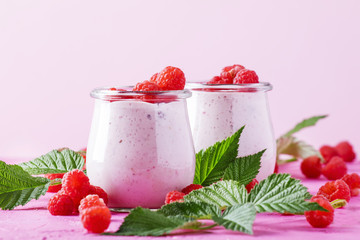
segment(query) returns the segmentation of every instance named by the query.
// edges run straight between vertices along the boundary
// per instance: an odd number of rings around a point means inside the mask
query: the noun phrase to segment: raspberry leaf
[[[199,184],[205,186],[207,186],[215,182],[216,182],[222,178],[225,170],[229,165],[229,164],[235,160],[238,154],[239,139],[244,128],[243,126],[236,132],[231,136],[221,142],[217,142],[212,146],[204,150],[202,150],[196,154],[196,164],[194,180],[194,184]]]
[[[270,212],[287,213],[298,214],[302,214],[306,211],[315,211],[313,210],[327,211],[326,209],[322,208],[319,204],[315,202],[301,201],[295,201],[291,203],[265,203],[257,204],[256,206],[257,212]]]
[[[298,132],[304,128],[316,125],[317,122],[322,119],[327,117],[327,115],[319,115],[321,116],[316,116],[308,118],[309,119],[304,119],[303,121],[299,123],[292,129],[285,134],[283,135],[286,136],[290,136],[297,132]]]
[[[304,128],[314,126],[319,120],[327,117],[327,115],[319,115],[321,116],[316,116],[306,119],[299,123],[292,129],[282,136],[277,139],[277,163],[282,164],[290,162],[289,160],[281,160],[279,156],[283,153],[292,157],[291,160],[300,158],[303,159],[315,155],[319,156],[324,162],[324,160],[320,153],[312,146],[304,142],[299,140],[292,136],[294,133],[298,132]]]
[[[10,210],[20,205],[24,205],[33,199],[38,199],[41,195],[45,195],[51,180],[41,177],[33,177],[25,171],[20,167],[16,165],[9,165],[4,162],[0,161],[0,208],[4,210]]]
[[[285,154],[297,159],[300,158],[300,159],[304,159],[308,157],[316,155],[320,157],[322,160],[322,157],[319,151],[317,150],[312,146],[292,136],[281,136],[277,141],[277,157],[279,162],[289,162],[286,160],[280,160],[279,157],[280,154]]]
[[[53,186],[62,184],[62,179],[61,178],[58,178],[50,180],[50,186]]]
[[[32,175],[46,174],[53,173],[65,173],[74,169],[82,169],[84,165],[84,160],[82,156],[78,153],[69,149],[64,149],[60,151],[54,150],[31,161],[19,164],[25,171]]]
[[[227,229],[231,229],[230,230],[243,232],[249,234],[253,234],[252,228],[255,218],[256,214],[256,210],[254,205],[250,203],[246,203],[246,204],[235,205],[230,207],[225,210],[222,216],[214,216],[212,219],[217,223],[223,226]]]
[[[134,235],[141,236],[160,236],[172,232],[173,230],[181,228],[183,226],[187,228],[191,227],[195,228],[199,225],[195,224],[186,224],[187,222],[183,219],[179,217],[168,217],[158,212],[153,211],[139,207],[137,207],[131,211],[129,215],[125,218],[123,223],[120,227],[118,231],[114,233],[107,233],[107,235],[126,235],[130,236]]]
[[[167,204],[163,206],[162,207],[158,212],[161,213],[166,216],[180,216],[180,215],[190,219],[211,219],[212,216],[221,216],[221,212],[220,208],[214,205],[202,202],[172,202],[174,203]]]
[[[184,203],[176,202],[163,206],[159,211],[152,211],[145,209],[139,207],[131,211],[118,231],[114,233],[105,233],[108,235],[127,235],[150,236],[158,236],[170,233],[174,230],[183,229],[204,230],[219,225],[231,230],[243,232],[249,234],[253,233],[252,228],[256,212],[270,212],[291,213],[300,214],[306,211],[314,210],[327,211],[316,203],[305,201],[311,197],[306,187],[300,184],[300,180],[291,178],[289,174],[273,174],[255,186],[248,195],[244,185],[232,180],[223,180],[206,187],[192,191],[188,195],[184,196]],[[199,219],[211,219],[216,223],[208,226],[206,226],[195,220]],[[224,210],[223,214],[220,210]]]
[[[184,196],[184,202],[201,202],[217,206],[221,208],[234,205],[245,203],[247,202],[248,194],[246,190],[244,185],[243,185],[238,182],[230,180],[220,181],[207,187],[195,190]]]
[[[107,235],[126,235],[149,236],[159,236],[170,233],[175,230],[180,229],[204,230],[219,225],[223,225],[225,228],[250,234],[252,234],[252,227],[255,217],[256,211],[253,203],[239,204],[230,207],[222,214],[220,209],[213,205],[204,203],[188,202],[182,203],[176,202],[163,206],[159,211],[153,211],[139,207],[136,208],[127,216],[117,232],[113,233],[104,233]],[[206,226],[194,219],[211,219],[218,224]]]
[[[297,204],[301,203],[305,200],[310,198],[312,196],[308,193],[308,189],[300,183],[300,180],[291,178],[289,174],[271,174],[267,179],[263,180],[252,189],[248,197],[248,201],[254,204],[258,212],[270,211],[270,212],[274,211],[295,213],[299,213],[297,209],[293,210],[289,205],[288,208],[281,209],[281,203],[288,204]],[[305,207],[305,205],[302,205],[298,208]],[[311,209],[303,209],[306,210],[313,210]]]
[[[255,154],[244,157],[237,158],[234,162],[230,163],[228,167],[226,169],[224,175],[223,180],[234,180],[240,183],[246,185],[254,179],[257,175],[259,171],[261,163],[261,158],[265,150],[264,150]]]

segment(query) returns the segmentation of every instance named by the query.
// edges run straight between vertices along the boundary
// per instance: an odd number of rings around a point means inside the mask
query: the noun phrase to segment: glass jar
[[[195,83],[188,83],[187,88],[192,90],[192,96],[188,102],[189,114],[195,148],[196,152],[213,145],[216,141],[221,141],[230,136],[245,125],[244,130],[240,138],[238,153],[239,157],[253,154],[265,149],[266,150],[261,159],[261,169],[256,179],[261,180],[273,173],[276,159],[276,143],[269,111],[267,96],[267,91],[272,90],[272,85],[268,83],[228,85],[218,85]]]
[[[163,205],[167,192],[174,190],[180,190],[193,182],[195,167],[195,155],[188,117],[186,98],[191,97],[191,92],[187,90],[177,91],[140,92],[120,90],[112,91],[105,88],[99,88],[92,91],[91,96],[96,99],[87,151],[87,172],[91,184],[102,187],[108,193],[110,207],[127,208],[133,208],[139,206],[149,208],[157,208]]]

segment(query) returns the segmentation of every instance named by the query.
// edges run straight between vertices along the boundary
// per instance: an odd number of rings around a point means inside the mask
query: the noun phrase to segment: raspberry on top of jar
[[[110,91],[115,91],[123,93],[132,92],[136,92],[141,95],[134,96],[130,95],[126,95],[118,96],[118,99],[138,99],[150,103],[159,103],[161,102],[165,103],[173,101],[176,97],[163,94],[159,94],[159,92],[164,91],[173,91],[184,90],[186,80],[184,72],[180,69],[176,67],[171,66],[167,66],[161,71],[152,75],[152,77],[148,80],[136,83],[134,87],[130,91],[125,89],[112,87],[107,89]]]
[[[206,83],[210,84],[244,84],[259,83],[259,79],[255,71],[247,69],[243,66],[238,64],[235,64],[231,66],[227,66],[222,69],[222,71],[219,76],[214,76],[211,80]]]

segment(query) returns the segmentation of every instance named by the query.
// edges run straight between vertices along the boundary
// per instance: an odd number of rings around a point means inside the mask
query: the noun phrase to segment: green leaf
[[[249,234],[253,234],[252,228],[255,218],[256,214],[256,210],[253,204],[249,203],[238,205],[232,206],[230,207],[225,210],[222,216],[214,216],[212,219],[217,223],[223,226],[227,229],[231,229],[230,230],[243,232]]]
[[[274,211],[278,209],[280,205],[275,205],[273,204],[286,203],[291,203],[296,204],[310,198],[312,196],[308,193],[308,189],[300,183],[300,180],[291,178],[289,174],[273,174],[264,180],[263,180],[252,189],[248,197],[248,201],[254,203],[257,211],[260,212],[269,210]],[[282,212],[282,210],[279,211]]]
[[[229,180],[224,181],[220,181],[210,186],[193,191],[188,194],[184,196],[184,202],[202,202],[220,207],[221,208],[234,205],[245,203],[247,202],[248,194],[245,188],[245,186],[235,181]]]
[[[180,229],[184,229],[203,230],[212,228],[218,224],[232,230],[252,234],[252,228],[256,212],[273,212],[302,214],[305,211],[314,210],[327,211],[316,203],[305,201],[311,197],[306,187],[300,184],[300,180],[291,178],[289,174],[273,174],[255,186],[248,195],[245,186],[236,181],[230,180],[223,180],[211,185],[191,192],[185,196],[183,203],[175,202],[164,206],[160,209],[156,211],[152,211],[145,209],[139,207],[131,211],[118,231],[114,233],[107,233],[107,235],[127,235],[150,236],[158,236],[170,233],[175,230]],[[211,219],[216,223],[209,226],[203,226],[198,220],[200,219]],[[221,210],[225,211],[221,215]]]
[[[53,173],[65,173],[74,169],[82,169],[84,165],[84,160],[80,154],[76,152],[69,149],[65,149],[61,151],[54,150],[31,161],[19,164],[25,171],[32,175],[46,174]]]
[[[205,186],[207,186],[219,180],[223,177],[224,171],[228,166],[232,162],[235,160],[238,154],[239,139],[244,128],[244,126],[230,137],[220,142],[215,143],[214,145],[210,147],[205,150],[201,150],[200,152],[196,154],[196,164],[194,180],[194,184],[199,184]]]
[[[276,140],[277,150],[277,155],[283,154],[292,143],[294,141],[295,137],[289,136],[282,136]]]
[[[277,153],[278,155],[283,154],[289,155],[297,159],[297,158],[304,159],[308,157],[316,155],[320,157],[322,160],[322,157],[319,151],[317,150],[312,146],[308,144],[303,141],[301,141],[294,137],[290,136],[283,136],[277,140]]]
[[[22,168],[16,165],[9,165],[2,161],[0,161],[0,208],[4,210],[10,210],[20,205],[24,205],[33,199],[38,199],[41,195],[45,195],[51,180],[41,177],[32,177],[29,173],[25,172]]]
[[[298,160],[298,159],[294,157],[292,158],[284,159],[280,160],[280,162],[281,164],[286,163],[294,162]]]
[[[164,234],[167,234],[176,229],[180,228],[185,225],[186,221],[180,218],[172,217],[174,218],[168,217],[158,212],[153,211],[139,207],[137,207],[131,211],[129,215],[125,218],[123,223],[120,227],[118,231],[114,233],[108,233],[105,235],[126,235],[149,236],[160,236]]]
[[[192,219],[211,219],[212,216],[220,216],[221,214],[221,210],[217,206],[210,204],[202,202],[182,202],[184,203],[176,202],[172,202],[174,203],[167,204],[163,206],[162,207],[158,212],[166,216],[179,216],[179,215]]]
[[[316,116],[306,119],[299,123],[292,129],[285,134],[283,135],[286,136],[290,136],[295,133],[298,132],[304,128],[312,126],[314,126],[319,120],[327,117],[327,115],[322,115],[320,116]]]
[[[62,178],[58,178],[50,180],[50,186],[53,186],[62,184]]]
[[[228,167],[226,168],[223,179],[226,180],[233,180],[237,181],[241,184],[247,185],[250,182],[256,177],[259,171],[261,163],[261,158],[265,150],[262,151],[255,154],[244,157],[237,158],[234,162],[230,163]]]
[[[258,204],[257,203],[256,208],[258,212],[270,212],[287,213],[298,214],[302,214],[306,211],[315,211],[313,210],[328,211],[322,207],[317,203],[316,202],[300,201],[295,201],[291,203],[264,203]]]

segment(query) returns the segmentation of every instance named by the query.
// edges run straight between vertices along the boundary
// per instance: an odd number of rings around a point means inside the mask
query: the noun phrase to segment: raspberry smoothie
[[[87,153],[87,169],[91,184],[100,186],[109,194],[109,207],[133,208],[139,206],[150,208],[157,208],[163,205],[167,192],[174,190],[179,190],[193,182],[195,163],[195,153],[187,113],[186,98],[192,94],[188,91],[170,91],[174,100],[170,102],[151,103],[142,101],[140,97],[123,97],[127,94],[118,93],[123,99],[112,101],[107,101],[103,99],[106,94],[105,90],[93,90],[92,95],[96,100]]]
[[[259,180],[263,179],[273,173],[276,159],[276,144],[271,123],[266,92],[272,89],[271,85],[267,83],[234,85],[217,85],[197,84],[193,83],[186,86],[192,90],[193,96],[188,102],[190,120],[196,153],[197,152],[212,145],[216,142],[223,140],[245,125],[245,128],[241,136],[239,144],[238,156],[244,156],[256,153],[266,148],[266,150],[261,160],[261,168],[257,178]]]

